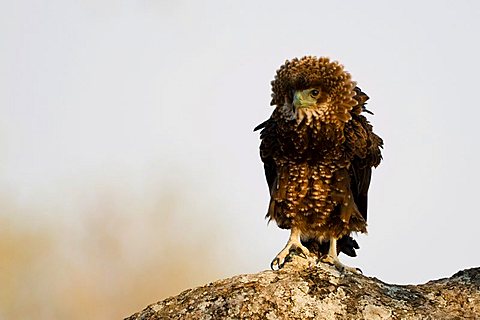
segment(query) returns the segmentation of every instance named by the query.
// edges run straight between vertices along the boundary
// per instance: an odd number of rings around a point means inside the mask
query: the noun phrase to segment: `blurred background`
[[[264,221],[269,196],[258,153],[259,137],[251,130],[270,115],[270,82],[284,60],[305,55],[325,55],[340,61],[369,96],[373,127],[385,140],[384,163],[374,172],[370,195],[369,235],[358,237],[361,248],[356,259],[341,258],[345,263],[360,267],[366,275],[394,283],[423,283],[479,264],[478,236],[479,212],[478,206],[479,108],[478,96],[480,3],[476,1],[303,1],[236,1],[84,0],[16,1],[0,0],[0,319],[114,319],[128,316],[148,305],[189,288],[234,275],[263,271],[286,242],[289,233]]]

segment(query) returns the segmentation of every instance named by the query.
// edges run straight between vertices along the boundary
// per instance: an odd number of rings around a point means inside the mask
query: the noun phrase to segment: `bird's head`
[[[317,58],[312,56],[308,56],[300,59],[295,58],[281,66],[272,82],[272,100],[271,105],[275,105],[289,112],[296,118],[299,124],[305,118],[311,120],[312,118],[319,119],[324,122],[343,124],[351,118],[350,112],[357,102],[353,97],[356,95],[355,88],[356,84],[351,79],[350,74],[343,70],[343,66],[336,62],[331,62],[328,58],[324,57]]]

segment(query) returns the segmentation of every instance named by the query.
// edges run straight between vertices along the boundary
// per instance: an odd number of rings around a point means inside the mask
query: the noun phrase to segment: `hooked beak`
[[[293,92],[293,104],[294,108],[303,108],[308,107],[308,103],[306,103],[304,95],[304,91],[297,90]]]
[[[300,96],[299,91],[293,91],[293,107],[297,109],[300,104]]]

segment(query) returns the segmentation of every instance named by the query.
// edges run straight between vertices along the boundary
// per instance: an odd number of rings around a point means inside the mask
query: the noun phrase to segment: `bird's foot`
[[[326,254],[328,255],[325,255],[320,258],[320,262],[326,263],[335,266],[335,268],[341,272],[350,272],[356,274],[363,274],[361,270],[361,269],[348,266],[342,264],[338,258],[339,257],[331,257],[333,256]]]
[[[281,269],[284,265],[288,256],[289,256],[291,251],[293,251],[305,258],[307,258],[310,254],[309,250],[306,247],[301,244],[299,240],[294,240],[290,239],[284,249],[278,253],[276,257],[271,262],[270,266],[272,270],[277,270]]]

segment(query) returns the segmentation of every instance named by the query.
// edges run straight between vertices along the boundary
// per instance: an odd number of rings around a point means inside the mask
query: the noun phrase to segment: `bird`
[[[257,126],[254,131],[260,130],[260,153],[270,194],[270,198],[266,218],[275,221],[279,228],[291,230],[288,242],[272,261],[270,266],[273,270],[282,268],[292,251],[304,256],[314,255],[321,261],[335,266],[338,270],[359,273],[360,269],[347,266],[340,262],[338,255],[341,251],[350,256],[356,256],[357,242],[351,235],[367,232],[367,202],[372,170],[380,164],[382,157],[383,140],[375,133],[365,114],[374,114],[366,108],[366,101],[370,98],[357,85],[350,75],[338,61],[332,61],[327,57],[306,56],[288,60],[277,70],[272,85],[271,105],[275,107],[269,119]]]

